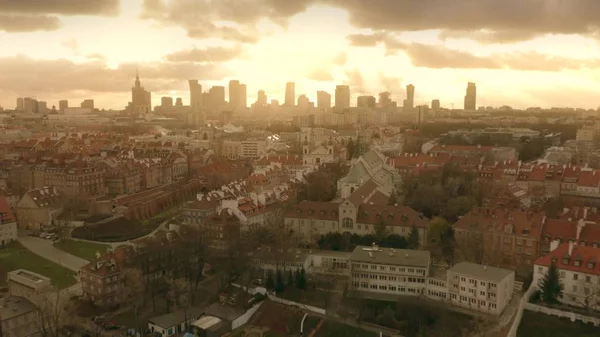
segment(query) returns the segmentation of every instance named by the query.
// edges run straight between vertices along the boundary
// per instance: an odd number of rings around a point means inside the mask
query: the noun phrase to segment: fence
[[[269,299],[274,301],[275,302],[297,307],[306,310],[322,315],[326,315],[326,310],[321,308],[314,307],[312,306],[299,303],[283,299],[270,294]]]
[[[525,306],[529,301],[530,297],[537,288],[533,282],[532,282],[526,293],[522,297],[519,303],[519,306],[511,327],[506,337],[516,337],[518,328],[522,317]]]
[[[562,318],[567,318],[574,322],[578,320],[584,323],[590,323],[596,326],[600,326],[600,318],[587,316],[580,314],[568,311],[564,311],[530,303],[526,303],[524,308],[531,311],[545,313],[543,314],[555,316]]]

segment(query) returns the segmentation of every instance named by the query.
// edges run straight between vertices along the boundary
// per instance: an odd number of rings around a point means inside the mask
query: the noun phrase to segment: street
[[[20,236],[18,240],[25,248],[38,255],[78,273],[81,268],[89,262],[74,255],[72,255],[54,247],[52,241],[36,237],[25,236]]]

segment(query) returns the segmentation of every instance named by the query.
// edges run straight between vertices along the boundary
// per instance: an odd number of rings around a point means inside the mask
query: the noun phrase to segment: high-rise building
[[[180,107],[184,106],[183,105],[182,98],[178,97],[180,98],[176,98],[176,101],[175,106]]]
[[[37,104],[37,112],[42,114],[47,113],[48,108],[47,107],[47,103],[44,101],[38,101]]]
[[[311,103],[307,96],[303,94],[303,95],[298,96],[298,99],[297,104],[298,108],[304,111],[309,109]]]
[[[465,98],[464,96],[464,110],[475,110],[476,108],[476,84],[472,82],[469,82],[467,86]]]
[[[59,111],[62,112],[67,108],[68,108],[68,100],[60,100],[59,103]]]
[[[240,94],[239,101],[239,107],[244,108],[248,107],[247,106],[247,85],[245,84],[240,84],[239,87],[239,96]]]
[[[280,106],[279,101],[275,99],[271,99],[270,103],[271,107],[275,107],[276,108]]]
[[[93,111],[94,107],[94,100],[92,99],[85,99],[80,105],[80,107],[85,108],[92,109]]]
[[[295,83],[293,82],[288,82],[287,84],[286,82],[286,87],[284,105],[290,107],[295,106]]]
[[[376,100],[374,96],[359,96],[357,99],[357,107],[368,108],[375,108],[376,104]]]
[[[16,110],[23,111],[24,109],[24,99],[20,97],[18,99],[17,97],[17,101]]]
[[[320,109],[327,109],[331,108],[331,95],[328,93],[324,91],[317,91],[317,107]]]
[[[225,106],[225,86],[214,86],[209,89],[208,96],[208,101],[204,102],[204,106],[211,111],[218,111],[222,110]]]
[[[161,98],[161,106],[164,107],[172,107],[173,105],[173,101],[172,97],[164,96],[162,97]]]
[[[263,107],[267,105],[267,96],[264,90],[259,90],[257,95],[257,99],[255,105],[257,107]]]
[[[191,117],[189,120],[190,124],[199,125],[204,125],[204,117],[202,109],[202,86],[198,82],[198,80],[189,80],[190,96],[190,113]]]
[[[24,98],[23,99],[23,111],[29,113],[37,113],[37,109],[38,107],[37,102],[34,98],[26,97]]]
[[[335,108],[338,109],[345,109],[350,107],[350,87],[347,85],[337,85],[335,91]]]
[[[414,106],[414,99],[415,89],[414,85],[410,84],[406,86],[406,98],[403,103],[403,108],[406,109],[412,109]]]
[[[141,85],[138,72],[136,74],[134,86],[131,91],[132,93],[131,112],[135,114],[146,114],[151,112],[151,95],[150,91],[145,90]]]
[[[240,91],[240,82],[237,80],[233,80],[229,81],[229,106],[233,109],[237,108],[240,104],[240,100],[239,102],[241,96]]]
[[[391,94],[388,92],[383,92],[379,93],[379,107],[384,108],[391,107],[392,105]]]
[[[434,99],[433,101],[432,99],[431,105],[431,109],[434,110],[439,110],[441,107],[440,100],[438,99]]]

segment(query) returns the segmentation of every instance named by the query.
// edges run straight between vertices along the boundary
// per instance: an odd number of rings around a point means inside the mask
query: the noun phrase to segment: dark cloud
[[[174,52],[165,56],[166,60],[174,62],[219,62],[231,60],[241,55],[243,51],[240,47],[231,48],[217,47],[208,47],[210,48],[183,50]]]
[[[38,31],[53,31],[58,29],[62,26],[60,20],[56,17],[44,15],[30,15],[8,14],[0,14],[0,31],[5,31],[10,33],[14,33]]]
[[[347,36],[347,38],[352,46],[363,47],[372,47],[377,45],[382,42],[387,38],[387,34],[383,32],[377,32],[379,33],[367,34],[354,34]]]
[[[81,63],[75,63],[65,59],[47,60],[36,60],[23,56],[0,58],[0,66],[3,70],[0,74],[0,87],[10,90],[17,94],[28,94],[35,93],[39,96],[77,90],[102,93],[113,93],[130,91],[137,68],[144,86],[153,91],[163,91],[185,89],[189,78],[197,78],[201,80],[220,80],[226,76],[226,70],[216,63],[200,65],[188,62],[179,63],[165,62],[137,64],[121,64],[115,69],[108,68],[104,62],[98,61],[92,61]]]
[[[491,40],[519,40],[528,39],[536,35],[552,33],[569,34],[586,34],[596,31],[600,24],[600,0],[569,0],[565,1],[535,0],[429,0],[371,0],[366,5],[364,0],[324,0],[332,4],[347,9],[350,16],[351,23],[357,27],[399,32],[438,29],[448,32],[477,32],[483,30],[490,31],[481,36]],[[473,37],[478,38],[477,33]]]
[[[221,0],[217,1],[207,0],[171,0],[167,2],[160,0],[144,0],[141,18],[153,20],[166,25],[180,25],[186,30],[189,37],[201,39],[210,38],[220,38],[226,40],[233,40],[245,43],[256,43],[259,37],[256,25],[260,20],[266,18],[283,25],[287,22],[287,18],[305,10],[308,4],[315,2],[311,0],[282,1],[278,0]],[[220,26],[215,24],[215,22],[226,22],[232,25]]]
[[[0,13],[42,14],[75,15],[101,15],[111,16],[119,14],[120,4],[120,0],[0,0]]]

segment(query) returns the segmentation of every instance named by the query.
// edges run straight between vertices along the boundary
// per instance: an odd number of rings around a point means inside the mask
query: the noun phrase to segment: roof
[[[285,217],[290,218],[313,219],[336,221],[340,220],[338,216],[339,208],[339,203],[321,202],[307,201],[303,201],[298,204],[290,208],[286,213]]]
[[[350,257],[352,262],[365,262],[379,264],[416,267],[428,267],[430,264],[430,251],[396,249],[386,248],[361,246],[357,246],[352,253]]]
[[[0,298],[0,316],[3,321],[37,310],[37,307],[24,297],[16,296],[8,296],[10,297]]]
[[[535,261],[535,265],[539,265],[549,267],[554,260],[558,269],[565,270],[587,274],[600,275],[600,248],[589,246],[585,246],[574,244],[570,255],[569,250],[570,243],[563,243],[554,250],[544,256],[539,258]],[[575,265],[576,261],[579,261],[579,266]]]
[[[429,223],[429,219],[423,216],[413,209],[403,205],[381,205],[368,203],[370,204],[361,204],[358,209],[356,222],[360,224],[377,224],[383,221],[387,226],[408,227],[427,228]]]
[[[506,269],[482,265],[474,263],[468,262],[460,262],[451,267],[448,271],[448,273],[454,273],[477,279],[491,281],[495,282],[499,282],[503,280],[507,277],[514,273],[514,271]]]
[[[205,330],[210,328],[222,322],[222,319],[218,318],[219,317],[209,316],[208,315],[202,317],[191,324],[192,325],[201,329]]]
[[[541,235],[543,224],[547,221],[544,212],[532,212],[500,208],[492,208],[475,207],[471,211],[461,218],[454,224],[454,228],[458,230],[485,232],[501,232],[514,235],[539,239]],[[509,232],[507,226],[511,226],[511,231]]]
[[[223,305],[221,303],[215,302],[205,309],[204,311],[206,315],[216,316],[216,317],[230,321],[234,322],[233,321],[245,313],[245,310],[240,308]]]
[[[30,190],[26,193],[35,203],[39,207],[59,207],[62,201],[60,194],[55,188],[45,188],[41,189],[34,189]]]
[[[173,326],[184,322],[186,317],[190,320],[203,314],[204,314],[204,307],[192,307],[187,309],[187,313],[182,310],[170,313],[163,315],[150,318],[149,322],[154,324],[163,328],[168,328]]]

